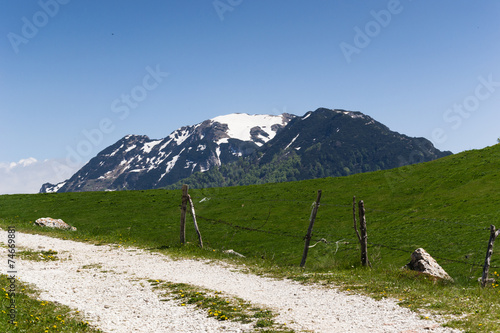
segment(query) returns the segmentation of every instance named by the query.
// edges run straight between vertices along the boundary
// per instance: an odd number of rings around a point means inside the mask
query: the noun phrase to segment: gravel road
[[[376,301],[368,297],[343,293],[334,288],[304,285],[292,281],[266,278],[240,272],[234,267],[224,263],[215,264],[202,260],[172,260],[167,256],[133,248],[118,248],[114,246],[100,246],[43,236],[16,232],[16,243],[18,247],[30,248],[38,251],[51,249],[58,252],[59,261],[18,261],[18,276],[20,280],[35,285],[41,292],[40,298],[49,301],[56,301],[78,310],[92,323],[105,332],[194,332],[250,332],[253,328],[248,324],[217,320],[207,317],[205,312],[189,306],[182,306],[175,301],[160,301],[159,295],[153,291],[148,279],[187,283],[239,297],[254,304],[269,308],[280,315],[275,320],[299,332],[455,332],[459,331],[441,327],[435,321],[419,319],[418,315],[404,308],[399,307],[394,300],[387,299]],[[7,243],[7,231],[0,230],[0,242]]]

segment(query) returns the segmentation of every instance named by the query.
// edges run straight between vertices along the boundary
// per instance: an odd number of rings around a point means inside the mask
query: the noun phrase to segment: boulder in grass
[[[454,281],[443,268],[437,263],[435,259],[430,256],[423,248],[418,248],[412,253],[411,257],[411,261],[405,267],[409,269],[423,273],[439,279]]]
[[[69,225],[62,220],[60,219],[55,219],[48,217],[44,218],[41,218],[37,219],[34,223],[39,226],[43,227],[56,228],[75,231],[78,230],[74,227]]]
[[[229,249],[222,252],[225,252],[223,253],[235,255],[241,257],[245,258],[245,256],[231,249]]]

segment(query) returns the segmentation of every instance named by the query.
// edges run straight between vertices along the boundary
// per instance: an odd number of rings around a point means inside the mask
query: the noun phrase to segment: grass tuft
[[[84,320],[82,315],[78,312],[62,305],[38,299],[39,293],[28,285],[18,280],[15,281],[15,296],[10,293],[11,280],[10,282],[5,274],[0,275],[0,295],[4,295],[0,298],[0,332],[23,332],[32,333],[59,332],[98,333],[102,332]],[[11,298],[15,298],[16,307],[14,312],[10,312]]]
[[[291,333],[294,331],[274,322],[272,318],[276,316],[272,311],[255,306],[237,297],[227,295],[219,291],[210,290],[182,283],[176,283],[166,282],[159,280],[148,280],[157,292],[168,291],[162,294],[165,300],[175,299],[181,306],[192,305],[206,312],[207,317],[223,321],[229,320],[246,324],[252,323],[257,332],[261,332],[260,328],[265,327],[271,329],[266,332],[286,332]]]

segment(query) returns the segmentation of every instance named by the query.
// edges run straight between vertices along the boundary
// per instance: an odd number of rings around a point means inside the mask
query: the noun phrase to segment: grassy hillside
[[[349,279],[353,268],[359,272],[359,251],[352,220],[352,199],[354,195],[365,202],[368,229],[369,257],[379,275],[390,274],[379,269],[399,268],[409,261],[411,252],[420,246],[426,249],[455,280],[457,286],[476,286],[484,259],[491,223],[500,227],[499,189],[500,144],[480,150],[469,151],[430,162],[401,168],[336,178],[327,178],[297,182],[236,187],[190,190],[206,250],[195,250],[197,238],[189,216],[187,234],[191,245],[181,249],[179,242],[180,191],[154,190],[145,191],[97,192],[0,196],[0,226],[15,225],[18,231],[48,232],[63,237],[100,242],[113,242],[157,249],[166,248],[175,253],[220,255],[221,250],[232,249],[258,262],[286,267],[299,266],[312,204],[320,188],[323,192],[313,235],[313,244],[322,237],[330,244],[319,243],[310,249],[306,268],[307,272],[342,271],[344,278]],[[38,218],[48,216],[61,219],[78,228],[78,232],[60,231],[43,231],[31,223]],[[493,256],[491,271],[500,270],[500,249]]]
[[[297,182],[252,186],[191,190],[205,244],[212,249],[232,249],[248,256],[262,257],[283,265],[299,264],[311,209],[317,190],[322,189],[323,195],[314,230],[313,239],[325,238],[330,244],[322,243],[311,249],[307,267],[311,269],[325,269],[339,265],[357,265],[358,250],[352,224],[352,196],[365,201],[371,256],[375,264],[401,266],[407,262],[412,251],[421,246],[436,258],[455,279],[467,278],[472,270],[476,274],[482,262],[489,233],[486,229],[490,224],[500,224],[500,211],[496,206],[500,195],[498,191],[498,167],[500,163],[500,144],[482,150],[470,151],[426,163],[389,170],[337,178],[328,178]],[[78,228],[77,237],[96,239],[100,241],[116,241],[156,248],[164,246],[176,247],[178,242],[180,191],[151,190],[145,191],[75,193],[0,196],[0,217],[11,223],[17,223],[19,230],[30,228],[30,223],[40,217],[49,216],[62,219]],[[196,237],[189,219],[188,228],[188,241],[196,242]],[[493,265],[500,265],[500,261],[494,258]]]

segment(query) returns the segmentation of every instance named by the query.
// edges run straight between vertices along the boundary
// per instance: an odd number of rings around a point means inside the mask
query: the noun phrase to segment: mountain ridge
[[[345,176],[350,174],[388,169],[428,161],[449,155],[452,152],[442,152],[436,149],[429,140],[422,138],[413,138],[393,131],[369,116],[357,111],[335,110],[321,108],[314,111],[309,111],[304,116],[293,118],[280,134],[262,146],[259,150],[242,161],[233,162],[228,165],[221,165],[202,174],[196,173],[166,188],[179,188],[183,182],[195,188],[218,186],[232,186],[301,180],[334,176]]]
[[[57,184],[44,183],[39,193],[110,190],[158,188],[172,183],[169,178],[176,180],[187,177],[196,171],[204,172],[214,166],[232,161],[250,154],[267,141],[275,136],[294,116],[286,113],[279,115],[263,115],[233,114],[209,119],[194,125],[184,126],[174,131],[168,136],[162,139],[151,139],[144,135],[127,135],[101,151],[69,179]]]
[[[264,115],[232,114],[220,116],[192,125],[179,128],[163,139],[153,140],[143,135],[127,135],[102,151],[69,179],[59,184],[43,184],[40,193],[83,191],[138,189],[163,188],[179,186],[179,182],[185,181],[195,187],[242,185],[257,183],[297,180],[330,176],[340,176],[384,169],[431,160],[451,154],[437,150],[426,138],[412,138],[393,131],[362,112],[320,108],[308,112],[302,117],[285,113],[280,115]]]

